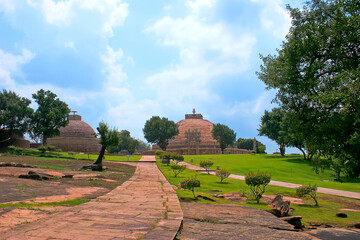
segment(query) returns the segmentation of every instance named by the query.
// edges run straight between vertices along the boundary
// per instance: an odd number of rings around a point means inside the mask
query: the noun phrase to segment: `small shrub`
[[[186,165],[172,164],[170,166],[171,169],[174,173],[174,177],[176,177],[182,172],[186,169]]]
[[[250,172],[246,175],[245,179],[245,183],[250,187],[252,198],[253,199],[257,201],[258,204],[259,202],[259,201],[262,197],[263,193],[265,192],[266,186],[270,183],[271,179],[271,173],[267,174],[267,172],[260,172],[259,169],[257,173]]]
[[[13,155],[21,155],[23,151],[23,150],[22,148],[11,145],[11,146],[8,147],[8,152]]]
[[[307,195],[309,195],[315,202],[315,206],[319,206],[316,198],[317,186],[315,185],[313,186],[309,184],[310,185],[307,185],[301,186],[296,189],[296,192],[298,196],[303,197]]]
[[[38,149],[43,155],[48,149],[46,148],[48,147],[43,146],[39,146]]]
[[[49,152],[54,152],[59,150],[54,146],[50,146],[50,145],[46,147]]]
[[[68,152],[69,157],[74,158],[74,157],[76,153],[74,152]]]
[[[166,151],[161,150],[157,150],[156,152],[155,150],[155,155],[159,157],[161,157],[161,155]]]
[[[228,178],[230,176],[230,172],[228,170],[224,169],[221,169],[216,171],[216,176],[220,177],[221,181],[220,182],[222,183],[224,179]]]
[[[214,163],[213,161],[205,160],[200,162],[200,167],[205,168],[205,170],[206,170],[209,175],[210,173],[209,174],[209,169]]]
[[[193,194],[195,200],[196,199],[198,198],[195,196],[194,189],[196,187],[200,187],[200,181],[195,178],[197,177],[191,177],[193,178],[189,178],[180,182],[180,184],[181,188],[191,190]]]
[[[175,153],[174,153],[172,157],[172,159],[176,161],[177,164],[180,162],[184,161],[184,157],[182,155]]]

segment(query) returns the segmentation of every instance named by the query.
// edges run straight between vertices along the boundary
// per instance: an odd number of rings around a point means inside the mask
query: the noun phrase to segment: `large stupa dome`
[[[221,154],[220,144],[212,137],[212,130],[214,126],[210,121],[204,120],[202,114],[195,113],[195,108],[192,114],[185,114],[185,119],[180,121],[176,123],[179,131],[179,134],[169,141],[169,146],[168,144],[167,151],[176,152],[183,155],[213,154]],[[225,149],[233,153],[250,153],[246,150],[229,148]],[[153,145],[153,150],[161,149],[157,145]]]
[[[81,120],[81,116],[74,114],[69,116],[69,122],[67,126],[60,128],[60,136],[53,137],[48,139],[48,145],[51,145],[61,149],[64,151],[71,152],[94,153],[99,153],[101,146],[99,143],[99,139],[96,139],[95,132],[91,126],[85,122]]]

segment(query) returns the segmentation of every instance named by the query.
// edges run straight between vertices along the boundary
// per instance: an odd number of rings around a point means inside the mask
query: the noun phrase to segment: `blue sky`
[[[158,0],[151,1],[133,0],[0,0],[0,88],[14,91],[21,96],[31,98],[31,94],[42,88],[54,92],[94,128],[102,120],[119,129],[128,129],[134,137],[143,139],[142,129],[146,120],[155,115],[168,118],[176,122],[183,119],[185,113],[190,113],[194,108],[211,122],[226,124],[237,133],[237,137],[250,138],[256,137],[267,146],[267,151],[271,153],[277,149],[276,144],[265,137],[258,137],[257,132],[264,110],[270,110],[275,106],[270,104],[275,92],[265,90],[265,86],[255,75],[261,63],[259,55],[274,54],[287,34],[291,21],[285,7],[286,3],[296,7],[302,7],[303,1],[297,0]],[[292,149],[287,153],[296,151]]]

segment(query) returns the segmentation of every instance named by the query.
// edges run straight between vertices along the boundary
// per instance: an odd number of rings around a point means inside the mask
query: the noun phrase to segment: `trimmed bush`
[[[267,174],[267,172],[260,172],[258,169],[257,173],[249,172],[245,177],[245,183],[250,187],[252,198],[253,199],[257,201],[258,204],[260,200],[261,199],[264,192],[265,192],[266,186],[270,183],[271,179],[271,173]]]
[[[209,174],[209,169],[214,163],[213,161],[205,160],[200,162],[200,167],[205,168],[205,170],[206,170],[209,175],[210,173]]]
[[[315,202],[315,206],[319,206],[318,202],[316,198],[317,186],[315,185],[313,186],[309,184],[310,185],[305,185],[301,186],[296,189],[296,192],[298,196],[303,197],[307,195],[309,195]]]
[[[156,152],[155,150],[155,155],[159,157],[161,157],[161,155],[166,151],[161,150],[157,150]]]
[[[224,179],[228,178],[230,176],[230,172],[228,170],[224,169],[221,169],[216,171],[216,176],[220,177],[221,181],[220,182],[222,183]]]
[[[194,189],[196,187],[200,187],[200,181],[195,178],[197,177],[191,177],[193,178],[189,178],[180,182],[180,184],[181,188],[191,190],[193,194],[195,200],[196,199],[198,198],[195,196]]]
[[[39,146],[37,149],[43,154],[48,150],[47,147],[43,146]]]
[[[171,169],[174,173],[174,177],[176,177],[182,172],[186,169],[186,165],[172,164],[170,166]]]
[[[10,154],[17,155],[21,155],[23,151],[24,150],[20,147],[18,147],[11,145],[10,147],[9,145],[7,150]]]

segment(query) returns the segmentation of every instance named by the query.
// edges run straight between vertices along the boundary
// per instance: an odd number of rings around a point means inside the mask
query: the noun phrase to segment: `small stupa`
[[[221,154],[220,144],[213,138],[212,133],[213,128],[214,124],[207,120],[203,119],[202,114],[198,113],[193,108],[192,114],[185,114],[185,119],[180,121],[176,123],[179,131],[179,134],[169,141],[169,144],[166,151],[176,152],[183,155],[215,154]],[[228,148],[224,150],[234,154],[250,153],[250,151],[242,149],[232,148]],[[158,150],[160,149],[157,145],[153,145],[153,150]]]
[[[68,116],[69,121],[68,126],[60,128],[60,135],[55,137],[49,138],[47,144],[62,149],[62,151],[70,152],[91,153],[99,153],[101,146],[98,139],[96,138],[96,134],[94,130],[90,125],[83,121],[81,116],[75,113],[78,111],[70,111],[73,113]]]

